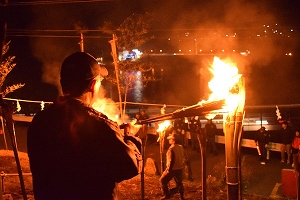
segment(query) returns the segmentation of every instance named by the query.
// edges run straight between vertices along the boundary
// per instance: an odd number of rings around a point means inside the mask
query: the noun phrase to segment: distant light
[[[202,49],[198,50],[201,52],[202,52]]]
[[[209,50],[212,52],[213,52],[213,50]]]
[[[268,124],[268,121],[267,120],[263,120],[261,121],[256,121],[256,124],[265,124],[263,125]]]
[[[150,51],[153,52],[152,48]]]
[[[243,52],[240,52],[241,55],[246,56],[251,53],[249,52],[251,51],[247,50]]]
[[[234,53],[236,50],[233,50]]]
[[[292,29],[289,31],[293,32],[295,30]]]
[[[227,37],[228,37],[228,34],[224,35]]]
[[[162,52],[162,50],[159,51]]]
[[[180,52],[181,52],[180,48],[179,51]]]
[[[194,41],[198,40],[196,39],[195,37]]]
[[[259,33],[258,35],[257,33],[257,37],[260,37]]]
[[[189,50],[190,53],[192,50]]]
[[[175,52],[173,55],[177,55]]]
[[[266,31],[268,30],[264,30],[264,33],[268,32]]]
[[[292,53],[287,53],[284,55],[288,56],[292,56]]]
[[[168,40],[171,40],[171,38],[168,38]]]
[[[269,25],[266,26],[269,28]]]
[[[222,50],[223,53],[225,50]]]

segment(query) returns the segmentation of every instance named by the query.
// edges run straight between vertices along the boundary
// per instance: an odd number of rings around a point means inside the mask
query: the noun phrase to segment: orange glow
[[[166,120],[158,124],[158,129],[155,131],[159,132],[162,132],[166,130],[171,124],[170,120]]]
[[[228,112],[233,110],[238,107],[239,98],[240,98],[238,94],[239,93],[237,85],[242,75],[238,73],[238,69],[235,64],[235,63],[224,61],[217,57],[214,57],[214,61],[210,69],[211,73],[213,74],[213,78],[212,79],[208,84],[209,88],[212,92],[208,100],[211,101],[216,101],[220,100],[225,99],[225,104],[223,108],[222,107],[222,112]],[[214,117],[213,115],[209,115],[205,117],[210,118],[210,119]]]
[[[165,135],[165,130],[171,125],[171,121],[170,120],[166,120],[158,124],[158,129],[156,130],[159,134],[159,138],[157,140],[158,143],[161,139],[163,139]]]
[[[112,100],[108,99],[103,99],[98,98],[93,104],[92,107],[99,112],[103,113],[104,114],[110,119],[118,123],[118,124],[122,124],[121,123],[118,113],[119,113],[119,110],[116,104]]]

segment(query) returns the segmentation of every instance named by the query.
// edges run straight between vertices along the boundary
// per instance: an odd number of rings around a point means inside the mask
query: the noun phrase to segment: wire
[[[50,38],[80,38],[80,36],[72,36],[68,35],[70,36],[54,35],[36,35],[20,34],[6,34],[7,36],[14,37],[34,37],[47,38],[45,37]],[[112,38],[108,36],[104,37],[106,36],[86,36],[83,38],[92,38],[90,39],[94,38],[97,39],[101,38],[110,39]]]
[[[115,1],[113,0],[68,0],[70,1],[64,0],[60,0],[56,1],[42,1],[26,2],[16,2],[8,3],[7,6],[18,6],[39,5],[60,4],[66,4],[83,3],[87,3],[102,2]]]

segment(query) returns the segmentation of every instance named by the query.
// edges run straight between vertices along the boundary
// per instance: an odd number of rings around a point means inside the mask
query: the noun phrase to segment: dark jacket
[[[288,126],[286,129],[281,129],[281,143],[284,144],[291,144],[293,139],[294,135],[292,131]]]
[[[36,200],[46,200],[54,199],[63,200],[70,199],[74,200],[88,199],[92,200],[107,199],[114,199],[114,191],[116,183],[133,177],[138,174],[138,162],[136,157],[139,153],[139,149],[130,141],[125,141],[124,136],[116,123],[110,120],[104,115],[90,108],[86,107],[78,101],[73,99],[64,99],[55,103],[45,110],[37,114],[34,118],[28,130],[27,136],[28,148],[28,153],[33,180],[33,187]],[[139,140],[132,140],[138,145],[139,145]]]
[[[215,136],[217,133],[217,128],[215,124],[213,123],[208,123],[206,124],[205,125],[206,137],[215,137]]]
[[[259,129],[257,132],[257,134],[255,138],[255,142],[258,142],[260,144],[268,144],[270,141],[270,133],[269,135],[268,131],[262,131],[262,133]]]
[[[182,146],[183,145],[175,144],[170,146],[166,154],[166,169],[169,171],[174,170],[183,169],[186,157],[184,150]]]

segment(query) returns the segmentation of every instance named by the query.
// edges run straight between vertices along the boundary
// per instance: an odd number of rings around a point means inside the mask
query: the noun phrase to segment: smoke
[[[197,41],[191,44],[195,47],[194,51],[210,54],[215,53],[222,58],[230,57],[236,63],[246,80],[247,101],[254,104],[258,102],[270,101],[275,98],[264,99],[256,97],[263,93],[271,97],[273,91],[283,85],[291,89],[291,84],[287,83],[287,77],[291,77],[288,81],[295,83],[298,79],[290,75],[293,63],[279,59],[279,55],[286,51],[287,44],[293,52],[295,43],[286,44],[284,40],[280,41],[265,38],[264,34],[272,35],[271,31],[285,22],[285,17],[278,12],[282,7],[279,1],[217,0],[192,0],[186,1],[174,0],[169,1],[115,2],[101,3],[101,5],[89,4],[75,4],[38,6],[33,9],[34,14],[31,29],[64,30],[74,30],[74,24],[81,20],[90,30],[101,26],[104,20],[112,19],[120,22],[136,10],[140,12],[147,11],[154,13],[156,23],[154,29],[164,29],[163,37],[186,37],[178,34],[184,30],[189,29],[186,34],[187,38],[197,36]],[[60,91],[59,72],[61,63],[66,56],[75,51],[79,50],[79,38],[32,38],[33,54],[43,62],[43,81],[55,85]],[[201,98],[208,92],[204,85],[208,82],[209,74],[207,69],[212,61],[213,56],[198,56],[196,60],[188,61],[194,65],[193,72],[197,72],[201,80],[196,83],[203,90]],[[190,87],[191,83],[187,74],[178,81],[173,81],[178,83],[178,93],[184,91],[183,97],[188,98],[188,92],[193,91],[196,86]],[[94,55],[101,54],[104,45],[110,45],[106,42],[98,43],[98,41],[91,40],[92,47],[86,50]],[[180,99],[170,91],[169,98],[180,104]],[[290,95],[291,90],[287,88],[284,95]],[[183,41],[178,45],[178,49],[188,45],[183,45]],[[285,98],[278,96],[276,101],[280,101]],[[264,88],[260,88],[262,84],[256,84],[263,81]],[[279,70],[283,65],[286,70]],[[246,52],[244,57],[240,52]]]
[[[186,2],[180,1],[174,1],[161,5],[158,14],[157,24],[162,27],[167,24],[171,24],[171,29],[173,29],[173,37],[178,37],[179,32],[186,30],[185,36],[197,38],[195,46],[198,54],[204,54],[216,55],[224,59],[228,57],[237,64],[240,73],[242,73],[246,81],[246,100],[248,104],[257,104],[280,103],[287,102],[287,98],[278,94],[278,88],[287,87],[284,91],[286,95],[296,96],[290,90],[296,83],[296,78],[292,79],[286,77],[291,77],[293,63],[282,59],[288,48],[293,53],[298,45],[294,43],[289,43],[282,39],[275,39],[280,34],[280,27],[285,26],[289,12],[284,12],[282,6],[285,2],[273,1],[235,1],[237,0],[223,1],[216,0],[214,1],[190,1]],[[202,97],[204,97],[208,91],[204,83],[209,81],[210,76],[208,70],[212,61],[213,56],[198,56],[198,61],[193,60],[195,69],[200,74],[203,92]],[[182,49],[183,44],[178,44],[178,49]],[[278,34],[273,34],[274,30],[278,30]],[[190,42],[187,46],[191,46]]]

